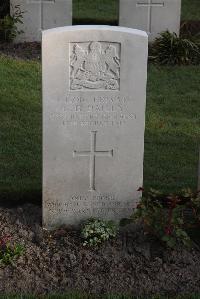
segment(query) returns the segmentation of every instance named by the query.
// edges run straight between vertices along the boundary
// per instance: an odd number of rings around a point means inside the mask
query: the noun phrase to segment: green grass
[[[145,141],[144,179],[144,186],[148,188],[153,187],[162,190],[166,192],[175,191],[184,187],[196,188],[197,183],[198,148],[200,144],[200,128],[199,105],[199,100],[200,86],[198,82],[200,75],[200,68],[195,66],[185,67],[167,67],[157,68],[152,65],[149,69],[147,96],[146,130]]]
[[[116,25],[118,24],[119,6],[119,0],[73,0],[73,24],[107,24]],[[182,0],[182,20],[200,20],[200,0]]]
[[[200,1],[198,0],[182,0],[182,17],[181,15],[182,20],[200,20]]]
[[[144,169],[144,185],[146,189],[152,187],[167,192],[177,191],[184,187],[196,189],[197,181],[198,147],[200,142],[199,97],[200,91],[199,79],[200,75],[200,68],[195,66],[171,67],[165,67],[157,68],[151,64],[149,71],[147,94],[147,102]],[[23,199],[36,201],[41,199],[41,176],[42,158],[41,154],[42,142],[41,132],[42,128],[41,115],[42,111],[41,102],[41,65],[37,62],[24,61],[0,57],[0,136],[0,199],[10,199],[14,200]]]
[[[76,24],[108,24],[117,25],[118,21],[118,11],[119,7],[118,2],[117,0],[74,0],[73,3],[73,23]]]
[[[0,127],[0,196],[1,200],[10,198],[14,199],[30,198],[34,198],[41,195],[41,165],[42,161],[41,156],[41,115],[42,111],[41,104],[41,82],[40,84],[41,68],[38,62],[24,62],[19,60],[7,59],[0,57],[0,120],[1,118]]]

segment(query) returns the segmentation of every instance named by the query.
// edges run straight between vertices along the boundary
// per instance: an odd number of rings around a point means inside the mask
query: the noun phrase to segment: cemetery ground
[[[161,299],[171,298],[179,293],[181,297],[175,299],[200,299],[199,295],[189,295],[193,293],[200,294],[200,253],[199,246],[200,242],[199,233],[195,232],[193,248],[189,250],[183,247],[172,249],[166,247],[155,238],[145,235],[140,228],[130,226],[128,230],[122,229],[116,238],[97,248],[83,247],[79,232],[72,229],[61,228],[51,233],[44,231],[41,224],[42,137],[41,65],[40,60],[40,46],[36,43],[15,46],[14,52],[12,45],[0,45],[4,48],[0,57],[0,191],[1,204],[0,209],[0,226],[1,236],[10,235],[13,242],[23,244],[25,251],[13,264],[0,266],[0,294],[26,294],[18,298],[29,299],[28,294],[33,294],[31,298],[38,298],[38,294],[67,293],[77,291],[78,295],[50,296],[46,298],[84,299],[83,291],[92,295],[85,295],[85,299],[104,298],[103,294],[129,294],[143,298],[150,298],[152,294],[162,294]],[[198,149],[200,142],[199,100],[200,87],[199,83],[200,73],[200,66],[189,66],[161,67],[150,64],[148,68],[148,77],[144,169],[144,189],[154,188],[167,193],[176,192],[185,187],[197,190],[197,181]],[[188,10],[191,0],[184,0],[183,5],[183,13],[188,20],[199,18],[197,1],[193,0],[192,4]],[[105,17],[111,23],[115,22],[115,14],[112,9],[117,5],[115,0],[104,3],[108,13]],[[132,299],[132,296],[104,296],[108,299]],[[87,10],[84,16],[83,3],[79,1],[80,9],[83,13],[81,18],[87,20]],[[88,1],[88,5],[92,6],[98,2]],[[2,298],[12,299],[11,295]],[[104,13],[99,12],[101,20]],[[190,294],[182,298],[181,294]],[[160,299],[158,295],[152,299]]]
[[[77,290],[95,294],[113,293],[138,295],[199,293],[200,270],[200,254],[197,235],[195,235],[195,246],[190,250],[183,248],[169,249],[155,239],[144,235],[140,229],[122,230],[116,239],[110,241],[98,248],[83,247],[79,232],[62,228],[52,233],[48,233],[42,230],[41,219],[41,173],[42,157],[41,152],[42,136],[41,67],[40,61],[26,60],[0,55],[0,98],[0,111],[1,121],[0,126],[1,152],[0,165],[0,194],[1,198],[0,219],[0,229],[2,235],[10,235],[13,241],[24,245],[25,251],[12,265],[0,267],[0,293],[4,294],[17,293],[33,294],[62,293]],[[185,187],[189,187],[196,190],[197,182],[197,172],[200,125],[199,120],[199,87],[200,68],[196,66],[160,67],[150,64],[148,74],[147,105],[145,143],[144,186],[146,190],[152,187],[169,193],[176,192]]]

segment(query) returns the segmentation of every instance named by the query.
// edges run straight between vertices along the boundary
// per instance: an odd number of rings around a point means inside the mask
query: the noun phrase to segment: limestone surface
[[[72,26],[43,31],[42,47],[43,75],[43,205],[44,227],[51,228],[64,224],[77,225],[82,221],[92,217],[117,220],[129,216],[142,195],[137,189],[143,184],[143,160],[147,67],[147,56],[148,38],[145,32],[126,28],[107,26]]]

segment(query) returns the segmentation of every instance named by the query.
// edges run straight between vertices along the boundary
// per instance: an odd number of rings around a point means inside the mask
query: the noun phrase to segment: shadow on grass
[[[87,25],[85,24],[90,25],[105,25],[118,26],[118,21],[116,20],[111,20],[106,22],[106,25],[104,20],[97,20],[88,18],[82,19],[84,18],[77,18],[73,19],[73,25]]]
[[[23,191],[1,191],[0,196],[0,207],[13,208],[19,205],[22,205],[26,203],[31,203],[40,206],[42,206],[42,191],[40,190],[33,190],[25,191],[21,190]]]

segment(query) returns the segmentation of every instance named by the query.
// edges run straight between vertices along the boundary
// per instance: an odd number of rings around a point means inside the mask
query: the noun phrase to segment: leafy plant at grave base
[[[8,265],[13,263],[15,259],[22,255],[24,252],[24,247],[23,245],[14,243],[13,245],[11,242],[11,237],[9,236],[5,236],[0,238],[0,265],[5,264],[3,265]]]
[[[112,238],[116,237],[116,236],[118,229],[117,225],[112,221],[106,221],[98,219],[91,218],[85,223],[84,224],[81,231],[81,236],[83,239],[83,245],[86,246],[97,246],[102,243]]]
[[[150,60],[162,65],[179,65],[200,64],[200,43],[196,42],[196,43],[191,40],[182,37],[178,37],[176,33],[170,33],[169,31],[165,31],[160,34],[160,36],[156,38],[152,45],[150,49]]]
[[[22,12],[19,5],[16,5],[14,8],[14,12],[12,16],[10,15],[6,15],[4,18],[0,19],[0,40],[8,42],[12,42],[15,37],[23,32],[22,30],[18,30],[17,25],[18,23],[23,24],[23,20],[22,22],[24,12]]]
[[[131,217],[131,221],[142,223],[146,232],[153,234],[161,240],[165,242],[169,247],[173,248],[178,244],[182,244],[188,247],[191,245],[191,240],[186,230],[192,226],[199,226],[200,222],[200,197],[198,197],[198,193],[194,193],[189,189],[182,190],[179,195],[172,195],[166,196],[158,191],[151,189],[141,200]],[[186,219],[186,211],[191,211],[190,219]]]

